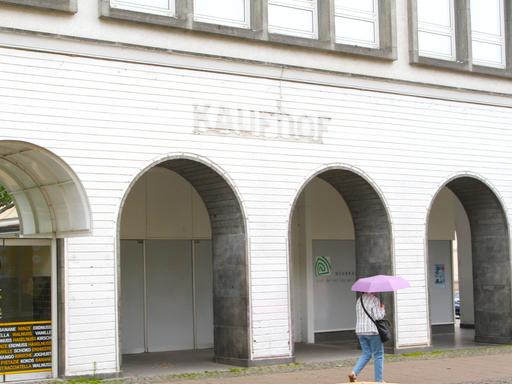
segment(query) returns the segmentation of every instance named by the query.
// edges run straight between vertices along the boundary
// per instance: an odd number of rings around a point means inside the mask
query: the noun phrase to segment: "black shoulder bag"
[[[389,341],[391,338],[391,329],[390,331],[391,326],[389,321],[385,319],[378,320],[374,320],[373,318],[368,312],[364,306],[363,302],[362,297],[360,297],[361,305],[363,309],[366,314],[372,321],[375,325],[378,331],[380,338],[383,343]]]

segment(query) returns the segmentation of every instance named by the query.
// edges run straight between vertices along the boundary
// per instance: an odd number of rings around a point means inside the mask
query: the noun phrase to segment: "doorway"
[[[180,158],[164,161],[144,172],[131,187],[123,205],[120,224],[121,336],[121,354],[161,353],[173,351],[186,351],[213,348],[214,361],[240,365],[248,364],[248,298],[245,224],[238,200],[228,182],[210,167],[198,161]],[[134,362],[135,357],[122,360]]]
[[[352,171],[343,169],[329,169],[313,178],[305,185],[294,206],[290,228],[290,247],[292,294],[293,341],[298,343],[341,344],[348,345],[351,350],[356,339],[354,330],[356,325],[355,312],[356,294],[350,290],[357,278],[380,274],[392,274],[391,227],[385,206],[377,191],[366,179]],[[394,315],[393,294],[383,296],[388,318],[392,319]]]
[[[494,191],[482,181],[473,177],[464,176],[451,180],[437,194],[429,213],[428,244],[428,268],[430,317],[433,336],[440,331],[468,335],[468,328],[477,343],[509,343],[512,339],[511,260],[510,260],[508,224],[502,205]],[[458,290],[460,302],[460,327],[465,329],[460,331],[454,328],[456,322],[453,278],[456,274],[451,271],[453,249],[457,249]],[[449,234],[449,239],[435,238]],[[456,240],[456,248],[450,245]]]

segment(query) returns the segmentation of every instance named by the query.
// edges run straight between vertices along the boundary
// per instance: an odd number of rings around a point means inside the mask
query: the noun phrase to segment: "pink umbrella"
[[[377,275],[374,276],[363,278],[358,279],[353,285],[351,289],[352,291],[363,292],[387,292],[410,287],[409,282],[399,276]]]

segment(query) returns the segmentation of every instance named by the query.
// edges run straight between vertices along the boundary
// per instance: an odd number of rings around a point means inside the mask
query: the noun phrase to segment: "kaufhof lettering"
[[[51,371],[52,365],[52,327],[50,321],[39,321],[31,323],[20,323],[0,324],[0,374],[18,373],[27,372],[40,372]]]
[[[332,118],[325,116],[319,116],[289,113],[278,107],[273,110],[256,110],[232,107],[223,105],[203,104],[203,105],[193,105],[194,133],[248,137],[275,140],[291,141],[315,143],[322,143],[325,134]]]

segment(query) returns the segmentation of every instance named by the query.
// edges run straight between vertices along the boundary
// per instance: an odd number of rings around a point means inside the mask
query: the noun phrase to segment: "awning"
[[[55,235],[60,236],[67,236],[89,232],[91,228],[90,210],[85,192],[78,178],[67,164],[56,155],[40,147],[28,143],[16,141],[0,141],[0,182],[13,197],[20,221],[20,233],[25,236]]]

